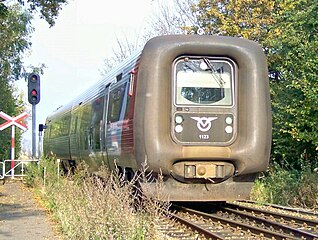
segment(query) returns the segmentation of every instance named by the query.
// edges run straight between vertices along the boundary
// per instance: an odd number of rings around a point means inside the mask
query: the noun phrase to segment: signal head
[[[40,77],[38,74],[32,73],[28,76],[28,100],[30,104],[35,105],[39,103],[40,99]]]

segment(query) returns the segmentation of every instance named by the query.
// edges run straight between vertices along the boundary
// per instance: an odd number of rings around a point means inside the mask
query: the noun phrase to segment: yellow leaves
[[[279,9],[283,9],[280,11],[281,13],[292,10],[299,4],[299,1],[291,0],[282,0],[284,1],[280,1],[279,7],[281,8]]]
[[[274,22],[272,14],[274,8],[274,4],[272,0],[235,0],[231,1],[219,0],[209,0],[211,1],[201,0],[196,6],[195,8],[199,14],[200,26],[206,26],[206,32],[223,34],[221,35],[240,36],[246,38],[259,40],[261,38],[266,34],[266,27]]]

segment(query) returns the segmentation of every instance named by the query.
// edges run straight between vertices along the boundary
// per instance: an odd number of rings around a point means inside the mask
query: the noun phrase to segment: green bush
[[[24,179],[25,183],[29,187],[37,188],[41,186],[45,186],[47,181],[45,180],[49,179],[49,184],[56,182],[59,180],[59,174],[57,173],[58,167],[56,160],[55,160],[51,158],[49,159],[43,159],[36,163],[37,162],[32,162],[27,165],[26,170],[27,175]]]
[[[305,163],[307,164],[302,164],[302,169],[300,170],[291,169],[289,170],[276,164],[273,164],[268,171],[260,178],[255,182],[252,192],[251,197],[254,201],[265,202],[283,205],[288,206],[318,209],[318,187],[317,183],[318,179],[318,174],[311,170],[311,167],[309,163]]]

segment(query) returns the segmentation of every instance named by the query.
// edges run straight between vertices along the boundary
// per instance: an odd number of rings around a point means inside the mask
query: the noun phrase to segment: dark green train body
[[[146,165],[155,177],[160,171],[163,175],[163,193],[167,195],[171,201],[224,201],[248,198],[251,187],[257,174],[267,168],[269,159],[271,140],[271,116],[267,64],[262,49],[254,42],[238,38],[214,36],[175,35],[152,38],[139,53],[131,57],[114,69],[102,80],[97,83],[73,101],[59,109],[47,118],[44,145],[45,154],[53,153],[65,163],[76,164],[81,161],[85,161],[93,173],[103,164],[113,169],[117,166],[122,172],[131,173]],[[155,188],[153,183],[145,183],[141,185],[147,194],[155,194]]]

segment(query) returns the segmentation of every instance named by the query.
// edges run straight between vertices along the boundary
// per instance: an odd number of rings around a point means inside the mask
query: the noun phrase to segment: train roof
[[[89,88],[73,100],[57,109],[53,113],[48,116],[48,120],[54,116],[64,115],[69,112],[75,107],[83,102],[87,102],[93,99],[104,91],[106,86],[111,83],[116,81],[116,77],[120,74],[128,74],[133,69],[133,65],[136,61],[138,57],[142,54],[143,49],[155,49],[157,48],[156,44],[160,43],[161,47],[174,45],[178,45],[178,42],[192,43],[196,43],[200,46],[209,39],[208,41],[214,41],[215,39],[216,44],[220,44],[224,46],[229,45],[238,45],[239,48],[252,50],[254,53],[252,54],[257,54],[262,51],[259,45],[253,41],[234,37],[221,36],[201,35],[165,35],[153,38],[153,40],[149,40],[146,44],[148,47],[140,49],[132,55],[108,72],[105,77],[95,83]]]
[[[120,74],[129,74],[130,70],[132,70],[131,67],[136,61],[136,60],[141,53],[142,50],[139,49],[133,54],[115,67],[106,74],[103,78],[98,81],[94,83],[86,90],[79,95],[74,99],[66,104],[59,107],[52,113],[47,117],[47,119],[51,119],[53,115],[54,116],[63,115],[69,112],[75,107],[80,104],[84,102],[88,102],[93,99],[104,91],[106,86],[111,83],[116,81],[116,77]]]

